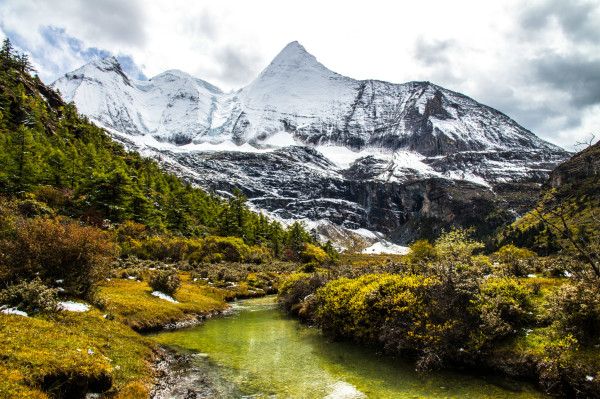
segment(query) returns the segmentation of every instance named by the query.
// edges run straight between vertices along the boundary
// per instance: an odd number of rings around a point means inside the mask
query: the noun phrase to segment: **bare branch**
[[[595,135],[591,133],[590,132],[591,137],[589,141],[576,142],[575,146],[582,146],[591,147],[593,144],[595,139]]]
[[[560,225],[552,221],[541,212],[541,207],[536,208],[532,213],[534,217],[535,217],[545,225],[552,228],[561,236],[567,239],[584,260],[589,264],[597,277],[600,277],[600,269],[597,260],[590,252],[586,250],[586,246],[584,242],[579,242],[575,238],[571,229],[566,220],[564,202],[553,207],[552,209],[548,209],[547,212],[558,218],[560,221]],[[558,198],[554,197],[551,199],[555,200]]]

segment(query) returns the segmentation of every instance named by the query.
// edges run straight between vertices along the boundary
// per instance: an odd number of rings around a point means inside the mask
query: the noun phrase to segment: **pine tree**
[[[8,38],[5,38],[3,42],[2,48],[0,51],[0,59],[4,62],[8,61],[13,59],[13,51],[14,49],[12,44]]]
[[[295,221],[290,227],[287,233],[286,246],[291,250],[298,256],[299,256],[305,246],[305,242],[309,241],[303,224],[297,221]]]

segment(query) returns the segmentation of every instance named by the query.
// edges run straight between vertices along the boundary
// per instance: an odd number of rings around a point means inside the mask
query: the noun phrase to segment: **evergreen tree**
[[[13,58],[13,46],[9,39],[5,38],[3,42],[3,45],[1,50],[0,51],[0,58],[3,60],[8,60]]]
[[[301,223],[295,223],[285,230],[279,222],[269,220],[265,215],[252,212],[246,204],[247,199],[239,189],[234,189],[231,197],[227,200],[208,194],[177,177],[163,172],[156,161],[143,158],[135,152],[128,152],[120,145],[112,141],[106,132],[94,125],[86,118],[79,115],[74,105],[50,100],[34,93],[50,91],[39,79],[30,77],[28,56],[16,54],[9,40],[5,40],[0,51],[0,168],[0,192],[10,196],[20,196],[28,192],[51,205],[56,213],[76,217],[98,226],[104,226],[108,223],[119,224],[132,220],[158,232],[168,231],[185,236],[215,234],[238,237],[247,245],[267,246],[279,257],[286,246],[299,255],[307,242],[316,242]]]
[[[304,224],[300,222],[295,221],[290,227],[287,233],[286,242],[286,246],[291,250],[298,256],[299,256],[305,246],[306,242],[310,241],[310,237],[306,232]]]

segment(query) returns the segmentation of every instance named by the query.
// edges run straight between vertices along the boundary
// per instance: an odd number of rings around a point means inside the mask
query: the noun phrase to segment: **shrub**
[[[301,261],[306,264],[319,265],[323,264],[325,261],[329,259],[329,255],[322,249],[310,243],[306,243],[305,249],[301,252]]]
[[[231,262],[243,262],[248,256],[250,252],[250,248],[245,244],[241,238],[235,237],[225,237],[212,236],[205,238],[202,242],[202,246],[201,250],[205,257],[220,260],[222,259]],[[219,253],[222,256],[214,256]]]
[[[525,260],[533,258],[536,254],[530,250],[519,248],[511,244],[504,246],[498,250],[497,255],[500,262],[505,265],[508,272],[516,276],[521,276],[528,273],[528,269]]]
[[[481,284],[468,273],[455,273],[451,279],[446,280],[441,276],[373,274],[351,279],[344,278],[332,281],[316,293],[316,320],[326,333],[335,338],[344,337],[375,344],[382,344],[388,352],[395,354],[411,353],[417,356],[417,369],[439,368],[455,361],[470,361],[479,356],[481,351],[525,323],[531,306],[528,301],[529,289],[515,279],[491,278]]]
[[[263,274],[259,273],[255,273],[247,276],[245,280],[249,287],[254,288],[262,289],[263,290],[267,290],[273,283],[271,279],[267,276]]]
[[[138,240],[143,239],[146,235],[146,226],[142,224],[131,221],[126,221],[118,227],[116,234],[119,245],[121,250],[121,256],[126,257],[133,254],[131,249],[133,240]]]
[[[188,252],[187,239],[178,237],[156,236],[143,238],[143,235],[141,239],[129,239],[127,245],[129,254],[134,255],[141,259],[149,259],[167,261],[165,260],[178,261],[184,259]]]
[[[480,318],[480,323],[479,328],[481,332],[481,338],[478,344],[483,345],[505,336],[524,325],[529,320],[529,313],[533,309],[529,299],[532,291],[524,284],[513,278],[502,278],[492,277],[485,280],[474,300],[475,310]]]
[[[410,251],[406,257],[406,261],[413,264],[415,263],[432,261],[437,257],[437,253],[434,247],[426,240],[418,240],[410,246]]]
[[[445,259],[469,264],[471,255],[477,250],[485,247],[482,243],[472,240],[471,235],[474,233],[472,229],[454,229],[449,232],[444,233],[435,241],[435,250],[438,256]]]
[[[50,186],[43,186],[38,188],[35,192],[35,196],[37,200],[42,202],[46,204],[51,208],[58,208],[62,207],[72,199],[72,192],[68,189],[64,189],[60,190]]]
[[[298,261],[298,257],[297,253],[292,250],[288,248],[283,249],[282,258],[285,261],[294,262]]]
[[[550,296],[548,303],[549,308],[549,312],[553,317],[559,331],[564,336],[572,335],[582,344],[597,344],[600,338],[600,288],[597,281],[589,281],[584,280],[569,284],[565,284]]]
[[[326,277],[324,275],[317,273],[307,274],[309,273],[294,273],[280,284],[278,296],[278,300],[280,305],[286,312],[297,313],[300,311],[302,304],[306,299],[317,291],[317,289],[325,285],[327,281]]]
[[[43,284],[38,277],[31,281],[25,281],[15,285],[11,285],[0,292],[0,304],[5,305],[13,306],[30,314],[36,311],[45,312],[54,312],[58,311],[57,289],[50,288]]]
[[[45,282],[61,280],[66,293],[78,297],[86,297],[99,281],[103,279],[107,273],[107,264],[109,259],[115,255],[117,249],[107,233],[92,227],[86,227],[65,218],[37,218],[35,219],[17,219],[13,225],[12,237],[1,239],[0,244],[3,256],[0,260],[0,280],[6,282],[22,280],[31,280],[38,276]]]
[[[246,260],[249,262],[257,264],[267,263],[273,259],[273,251],[269,248],[262,246],[251,246],[249,254]]]
[[[53,210],[44,204],[33,199],[28,198],[20,201],[16,201],[16,203],[19,213],[24,216],[29,217],[49,215],[54,214]]]
[[[437,279],[414,275],[401,276],[393,275],[365,275],[355,279],[340,279],[333,281],[319,291],[317,295],[318,304],[317,319],[326,332],[334,336],[341,336],[376,342],[383,338],[386,345],[394,352],[400,352],[404,349],[416,349],[424,345],[419,341],[425,337],[422,331],[427,315],[427,287],[437,284]],[[381,331],[388,331],[384,338],[380,336]]]
[[[157,271],[151,274],[148,283],[151,288],[155,291],[159,291],[169,296],[173,296],[182,283],[176,271],[171,270],[169,271]]]

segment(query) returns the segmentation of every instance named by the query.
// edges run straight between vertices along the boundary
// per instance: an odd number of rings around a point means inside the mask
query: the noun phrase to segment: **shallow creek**
[[[161,332],[151,337],[159,343],[180,353],[193,354],[179,372],[181,376],[171,389],[160,397],[169,398],[268,398],[273,399],[354,398],[546,398],[530,384],[492,376],[475,376],[452,372],[416,373],[413,362],[385,356],[351,342],[332,343],[323,338],[318,329],[305,326],[295,319],[287,316],[277,309],[274,296],[236,302],[231,313],[211,319],[201,326],[169,332]]]

